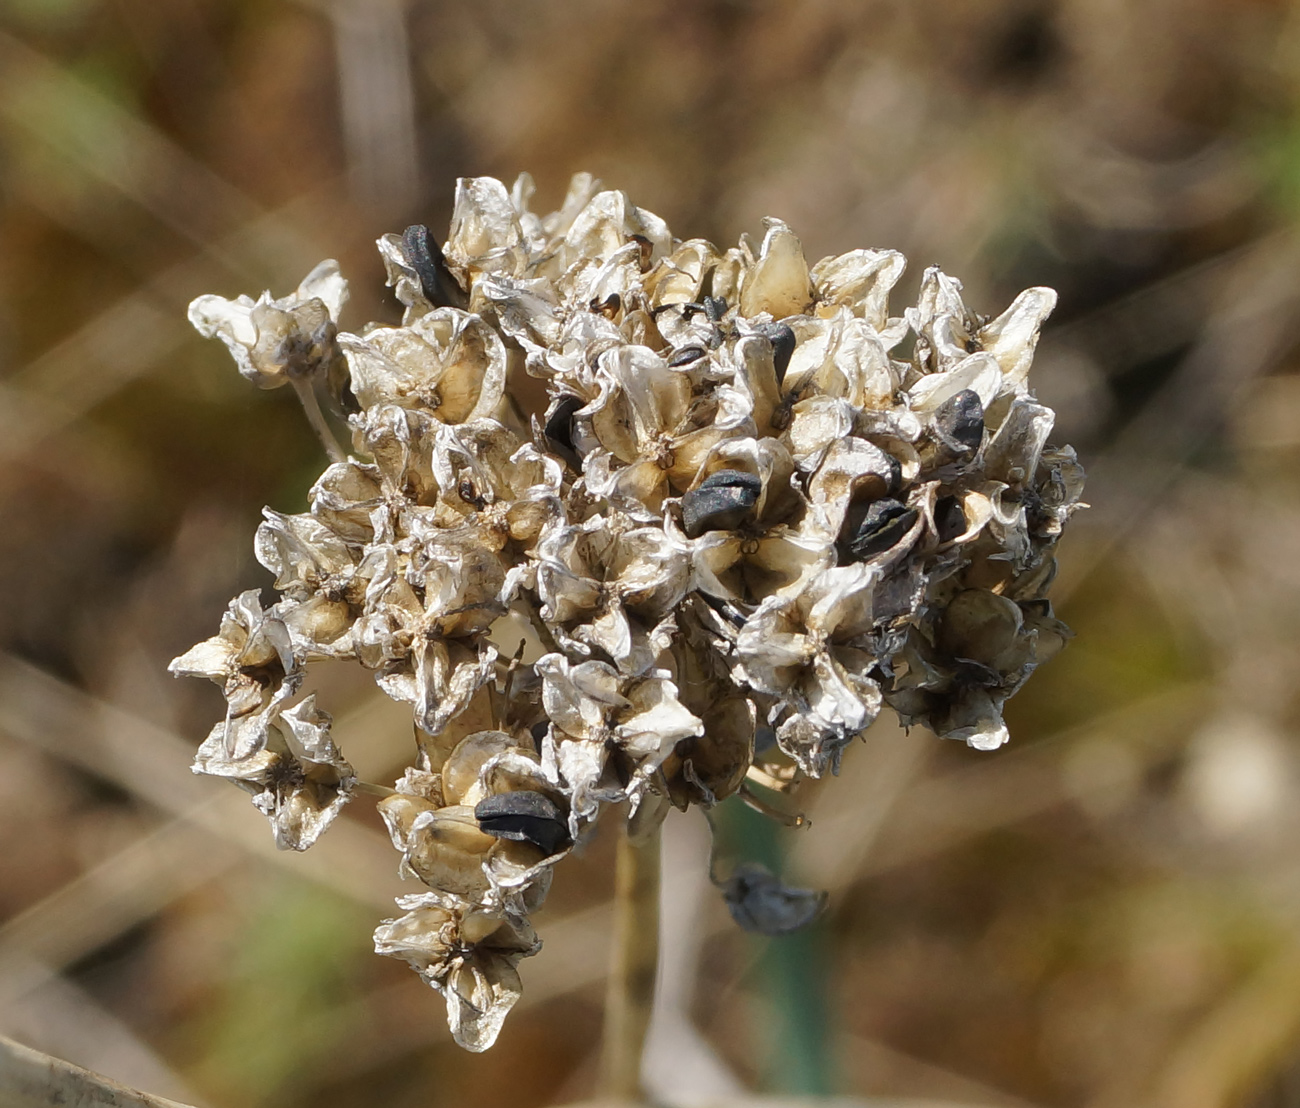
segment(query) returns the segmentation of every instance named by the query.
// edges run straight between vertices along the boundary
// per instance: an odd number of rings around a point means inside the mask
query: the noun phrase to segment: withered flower
[[[269,713],[259,745],[229,744],[230,732],[226,725],[218,724],[198,750],[193,768],[196,773],[228,778],[253,795],[253,804],[269,818],[278,848],[304,851],[316,841],[351,797],[356,775],[330,739],[331,717],[316,709],[313,694],[292,708]]]
[[[517,966],[520,960],[538,952],[541,944],[525,919],[517,916],[499,915],[468,905],[452,895],[432,892],[403,896],[396,901],[406,914],[384,922],[374,931],[375,952],[402,959],[445,998],[449,1028],[458,1044],[478,1053],[494,1044],[505,1017],[523,992]]]
[[[264,389],[281,387],[294,379],[310,378],[327,372],[340,353],[336,339],[339,314],[348,297],[348,287],[334,260],[321,262],[288,297],[273,299],[267,291],[255,301],[243,294],[233,301],[213,295],[199,297],[189,307],[189,321],[205,337],[218,337],[228,347],[242,375]]]

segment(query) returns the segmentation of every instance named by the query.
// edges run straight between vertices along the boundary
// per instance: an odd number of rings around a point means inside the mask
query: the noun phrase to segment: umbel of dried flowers
[[[202,334],[223,339],[245,376],[267,389],[292,381],[313,408],[315,391],[329,391],[351,430],[352,454],[335,449],[300,515],[267,510],[254,544],[279,597],[265,608],[254,590],[232,600],[218,634],[171,663],[173,673],[207,677],[222,686],[229,708],[199,749],[194,771],[226,777],[250,792],[283,848],[309,848],[358,788],[314,695],[296,699],[313,660],[354,659],[415,716],[413,763],[379,804],[406,875],[425,885],[376,930],[376,950],[405,960],[444,997],[455,1039],[473,1051],[490,1047],[521,988],[517,964],[540,947],[527,915],[544,900],[554,865],[583,837],[603,806],[623,802],[641,825],[653,825],[671,806],[712,805],[755,780],[771,785],[836,771],[844,748],[888,705],[906,722],[989,751],[1008,740],[1001,706],[1069,636],[1045,597],[1061,527],[1079,504],[1083,475],[1072,449],[1047,446],[1054,413],[1033,398],[1026,381],[1041,324],[1056,302],[1051,289],[1030,288],[992,320],[966,309],[958,282],[934,267],[923,274],[918,304],[893,317],[887,300],[906,263],[897,251],[858,249],[808,265],[798,237],[780,220],[768,219],[764,238],[721,251],[705,240],[675,240],[662,220],[584,174],[574,178],[560,211],[535,215],[526,174],[509,189],[493,178],[460,180],[445,248],[420,226],[378,241],[390,284],[405,307],[401,324],[337,330],[347,290],[334,261],[323,262],[290,297],[199,297],[189,315]],[[726,884],[738,921],[779,932],[808,914],[770,876],[742,870]]]

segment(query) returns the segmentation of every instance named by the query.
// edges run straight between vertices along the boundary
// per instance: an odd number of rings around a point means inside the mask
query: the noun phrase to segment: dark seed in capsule
[[[762,490],[761,480],[754,474],[733,470],[723,470],[710,475],[694,490],[687,492],[682,498],[683,525],[688,537],[695,538],[708,531],[721,530],[733,530],[750,516]]]
[[[955,394],[938,407],[934,415],[934,427],[941,440],[952,449],[959,453],[973,453],[982,445],[984,430],[984,410],[978,395],[974,390],[966,389]]]
[[[842,561],[862,561],[889,550],[912,528],[918,517],[917,510],[908,508],[896,499],[886,497],[861,505],[852,505],[847,515],[838,545]]]
[[[689,364],[705,356],[705,349],[697,345],[691,345],[682,348],[674,353],[668,362],[669,366],[675,368]]]
[[[771,342],[773,350],[773,361],[778,384],[782,383],[796,345],[796,337],[790,326],[779,322],[760,324],[757,330]]]
[[[438,242],[425,225],[412,225],[403,232],[402,239],[406,259],[418,275],[425,298],[435,307],[448,306],[464,308],[467,302],[464,292],[448,269],[446,261]]]
[[[560,398],[553,412],[545,424],[544,433],[548,439],[571,452],[574,451],[572,420],[575,413],[584,406],[584,401],[579,397],[569,393]]]
[[[529,790],[521,790],[487,797],[475,806],[475,816],[482,831],[494,837],[531,843],[549,857],[570,844],[570,838],[566,819],[558,805],[541,793]]]

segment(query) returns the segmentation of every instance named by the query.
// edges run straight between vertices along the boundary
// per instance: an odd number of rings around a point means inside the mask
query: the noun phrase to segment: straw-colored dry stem
[[[644,838],[631,838],[624,827],[620,832],[616,860],[613,964],[607,992],[602,1065],[603,1095],[610,1101],[641,1102],[640,1064],[653,1006],[658,962],[659,917],[660,835],[658,828]]]

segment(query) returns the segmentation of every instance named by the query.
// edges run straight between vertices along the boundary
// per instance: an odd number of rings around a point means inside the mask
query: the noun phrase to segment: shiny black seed
[[[761,479],[756,475],[745,471],[733,470],[721,470],[715,472],[704,479],[698,487],[700,489],[707,489],[735,487],[751,490],[756,500],[762,488]]]
[[[937,435],[945,444],[959,453],[972,453],[978,449],[983,441],[984,427],[984,410],[978,395],[974,390],[966,389],[955,394],[938,407],[934,415],[934,425]]]
[[[530,734],[533,745],[537,752],[541,753],[544,741],[548,735],[550,725],[549,721],[544,719],[532,725],[530,729]]]
[[[967,526],[964,511],[958,498],[954,496],[944,496],[935,503],[934,518],[940,542],[949,542],[965,532]]]
[[[721,321],[727,309],[725,298],[706,295],[701,299],[705,313],[710,320],[715,323]]]
[[[759,324],[756,330],[771,342],[773,349],[773,360],[778,384],[782,383],[796,344],[796,337],[789,325],[778,322]]]
[[[404,231],[402,237],[405,256],[419,278],[424,296],[435,307],[443,306],[466,307],[467,301],[464,292],[448,269],[445,258],[437,241],[424,225],[412,225]]]
[[[695,538],[706,531],[734,529],[748,518],[762,491],[761,481],[756,475],[734,470],[723,470],[710,475],[696,489],[686,493],[682,498],[683,525],[688,537]]]
[[[564,813],[552,800],[537,791],[521,790],[487,797],[475,806],[475,816],[482,831],[495,837],[531,843],[548,856],[566,847],[571,841]]]
[[[705,349],[697,345],[689,345],[675,352],[668,362],[669,367],[678,367],[689,364],[705,356]]]
[[[746,616],[736,605],[703,592],[698,594],[701,601],[707,605],[719,615],[738,629],[746,623]]]
[[[572,420],[574,413],[584,406],[584,402],[580,397],[567,393],[559,399],[554,411],[545,424],[544,433],[549,440],[571,452],[574,451]]]
[[[866,559],[890,549],[911,529],[918,517],[917,510],[908,508],[896,499],[882,498],[866,503],[856,503],[851,505],[846,517],[837,546],[842,564]]]

